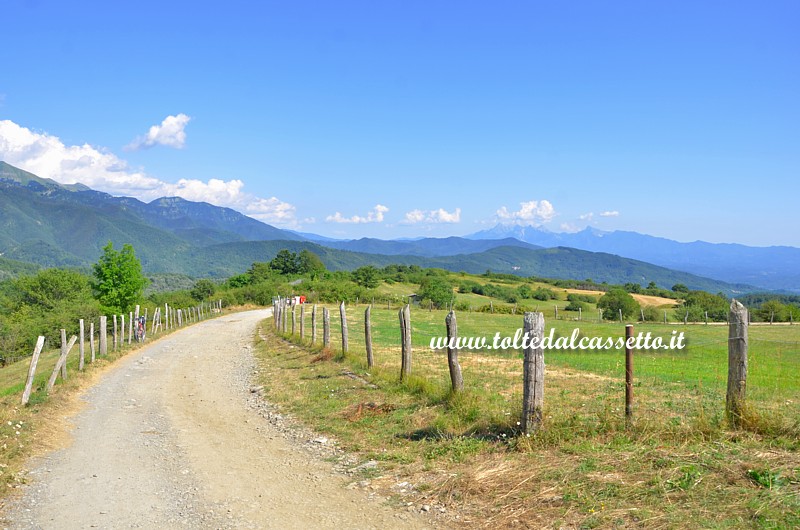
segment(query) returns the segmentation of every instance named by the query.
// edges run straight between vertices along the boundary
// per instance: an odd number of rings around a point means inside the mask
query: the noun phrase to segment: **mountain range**
[[[598,252],[603,248],[583,249],[537,229],[535,242],[528,233],[515,232],[498,227],[496,237],[481,232],[465,238],[453,237],[387,241],[368,238],[345,241],[275,228],[230,209],[173,197],[157,199],[149,203],[126,197],[114,197],[79,184],[64,186],[0,162],[0,271],[25,270],[19,262],[44,266],[86,267],[97,260],[103,246],[109,241],[132,244],[147,273],[179,273],[197,277],[224,277],[243,272],[255,261],[268,261],[282,248],[298,251],[306,248],[318,254],[330,269],[351,269],[368,264],[382,266],[393,263],[440,267],[450,270],[481,273],[487,270],[530,276],[576,279],[590,278],[598,282],[647,284],[652,281],[666,289],[679,282],[693,288],[732,294],[757,290],[746,282],[713,280],[697,273],[676,270],[608,252]],[[715,258],[713,254],[706,262],[710,268]]]
[[[605,252],[639,260],[669,268],[685,271],[734,283],[744,283],[772,290],[800,291],[800,249],[786,246],[752,247],[739,244],[711,243],[700,241],[685,243],[628,231],[608,232],[590,228],[574,233],[557,233],[534,227],[500,224],[489,230],[479,232],[465,237],[476,240],[496,240],[500,238],[513,238],[543,247],[557,247],[562,246],[595,252]]]

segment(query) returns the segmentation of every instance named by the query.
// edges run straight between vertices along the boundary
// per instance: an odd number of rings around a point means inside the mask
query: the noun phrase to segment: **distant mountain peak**
[[[15,183],[21,186],[34,188],[38,187],[46,189],[61,189],[69,191],[86,191],[91,189],[84,185],[79,183],[68,185],[61,184],[51,179],[40,177],[34,174],[11,165],[3,161],[0,161],[0,181],[11,182]]]

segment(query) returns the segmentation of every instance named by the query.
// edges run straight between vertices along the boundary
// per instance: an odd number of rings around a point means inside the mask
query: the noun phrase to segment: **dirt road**
[[[257,323],[270,314],[263,310],[229,315],[186,328],[126,357],[82,397],[88,404],[73,420],[72,440],[68,447],[36,459],[28,475],[30,483],[21,499],[0,518],[8,528],[421,528],[423,522],[406,513],[397,513],[377,502],[367,500],[361,492],[344,489],[342,479],[331,473],[331,467],[277,434],[267,421],[245,407],[254,361],[250,350]]]

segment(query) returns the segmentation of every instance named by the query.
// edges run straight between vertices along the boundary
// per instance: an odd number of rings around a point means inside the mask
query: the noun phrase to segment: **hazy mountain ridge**
[[[800,290],[800,249],[788,246],[752,247],[739,244],[711,243],[700,241],[685,243],[658,237],[627,231],[606,232],[591,228],[575,233],[556,233],[530,226],[498,225],[490,229],[466,236],[470,239],[495,239],[501,237],[514,237],[532,244],[548,247],[564,246],[594,252],[605,252],[699,275],[716,278],[729,282],[750,284],[766,289]]]
[[[621,257],[566,248],[543,249],[514,239],[474,240],[457,237],[388,241],[366,238],[348,241],[323,240],[319,242],[304,240],[303,236],[267,225],[230,209],[176,198],[163,198],[147,203],[128,197],[116,197],[78,185],[70,189],[0,162],[0,253],[4,258],[45,266],[85,267],[96,261],[106,243],[112,240],[118,247],[127,242],[134,246],[146,272],[184,274],[196,277],[224,277],[243,272],[255,261],[268,261],[283,248],[298,251],[307,248],[318,254],[330,269],[352,269],[365,265],[383,266],[393,263],[440,267],[448,270],[481,273],[489,269],[495,272],[558,278],[590,278],[599,282],[619,283],[634,282],[646,284],[652,281],[665,288],[681,282],[693,288],[732,293],[754,290],[746,285],[734,285]]]

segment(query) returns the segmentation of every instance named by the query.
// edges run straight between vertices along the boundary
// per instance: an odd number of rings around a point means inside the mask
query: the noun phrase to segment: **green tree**
[[[247,274],[239,274],[228,278],[227,282],[230,287],[233,288],[243,287],[251,283],[251,277]]]
[[[352,278],[354,282],[360,286],[367,288],[376,288],[380,283],[380,274],[377,268],[371,265],[367,265],[359,268],[352,272]]]
[[[141,262],[136,258],[134,248],[129,244],[125,244],[120,252],[115,250],[111,241],[103,249],[103,254],[97,263],[93,265],[94,279],[92,286],[102,306],[112,312],[129,312],[141,296],[147,284],[147,280],[142,273]]]
[[[216,285],[210,279],[201,279],[196,281],[189,294],[197,301],[202,301],[214,295],[216,291]]]
[[[447,280],[438,276],[431,276],[424,279],[417,294],[419,299],[424,299],[431,300],[437,308],[445,308],[454,298],[453,288]]]
[[[689,289],[686,285],[679,283],[674,285],[673,285],[671,289],[673,292],[680,293],[689,293]]]
[[[297,254],[286,249],[282,249],[277,254],[270,262],[269,265],[271,269],[283,275],[296,274],[299,269]]]
[[[271,263],[258,262],[254,262],[246,273],[249,279],[248,284],[255,284],[260,283],[269,279],[274,275],[274,271],[271,266]]]
[[[783,322],[789,320],[789,307],[777,300],[769,300],[762,303],[760,307],[756,312],[759,318],[765,322],[773,321],[776,322]]]
[[[729,310],[729,301],[724,295],[720,294],[715,295],[704,291],[690,291],[684,295],[684,303],[676,309],[675,313],[676,319],[683,320],[688,312],[688,320],[693,321],[704,321],[706,311],[708,314],[708,318],[713,321],[725,321]]]
[[[32,276],[21,276],[12,282],[15,289],[15,294],[20,304],[24,304],[45,310],[52,310],[61,302],[65,300],[75,300],[83,295],[91,293],[89,281],[87,277],[76,271],[57,269],[47,269],[38,272]]]
[[[597,304],[598,308],[603,309],[604,317],[612,320],[618,318],[620,309],[624,319],[632,316],[639,312],[640,306],[636,301],[625,289],[617,288],[613,288],[600,298]]]
[[[302,274],[308,274],[312,279],[316,279],[319,275],[327,270],[326,266],[318,255],[304,248],[299,254],[296,259],[298,272]]]

